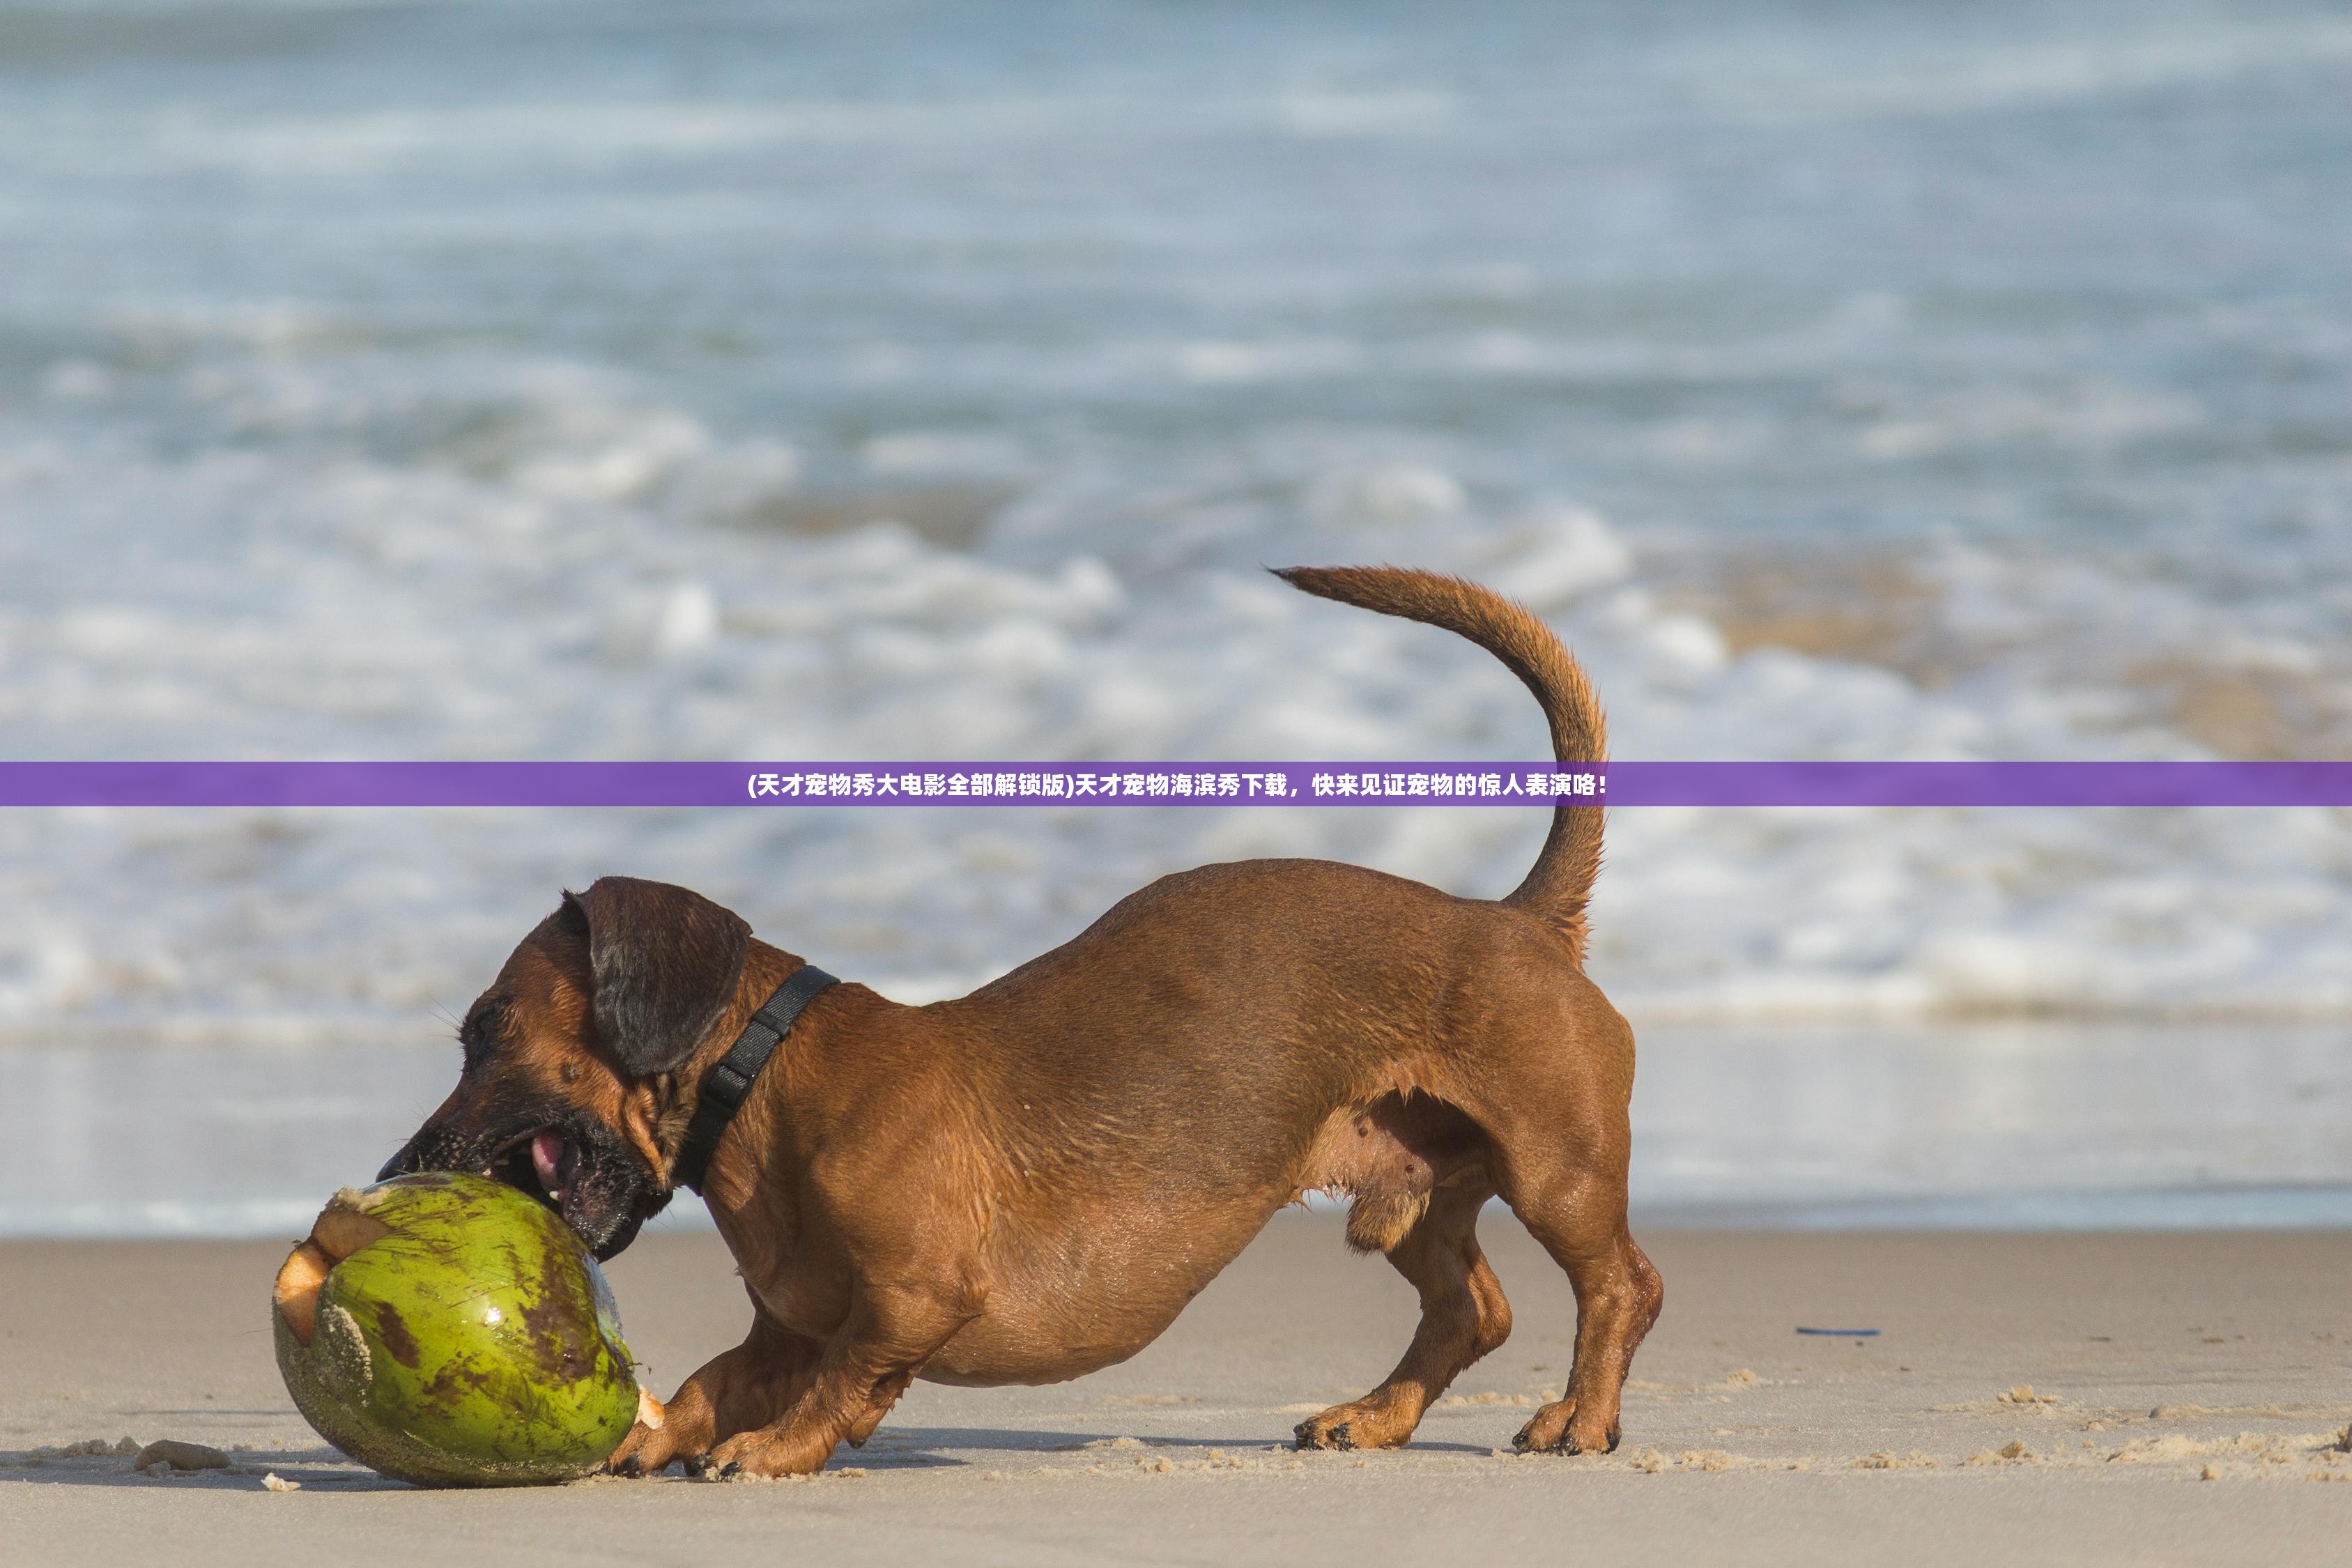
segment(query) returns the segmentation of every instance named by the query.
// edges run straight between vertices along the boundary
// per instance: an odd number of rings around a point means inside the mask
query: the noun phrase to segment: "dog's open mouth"
[[[384,1166],[379,1179],[431,1169],[473,1171],[534,1197],[554,1214],[603,1261],[627,1247],[642,1224],[667,1205],[668,1190],[646,1180],[626,1144],[591,1121],[569,1121],[526,1122],[513,1131],[499,1131],[475,1142],[430,1126]]]
[[[581,1144],[567,1137],[561,1128],[550,1124],[529,1131],[509,1142],[490,1163],[482,1173],[537,1197],[561,1214],[566,1196],[576,1189],[583,1160]]]

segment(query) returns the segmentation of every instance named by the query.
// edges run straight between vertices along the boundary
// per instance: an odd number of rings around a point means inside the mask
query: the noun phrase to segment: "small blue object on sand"
[[[1882,1331],[1874,1328],[1825,1328],[1799,1326],[1794,1331],[1801,1335],[1854,1337],[1877,1337]]]

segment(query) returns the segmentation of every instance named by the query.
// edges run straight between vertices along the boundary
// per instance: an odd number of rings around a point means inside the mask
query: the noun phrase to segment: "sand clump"
[[[1939,1460],[1916,1449],[1906,1453],[1899,1454],[1889,1451],[1876,1451],[1854,1459],[1848,1468],[1853,1469],[1881,1470],[1919,1469],[1937,1468]]]
[[[1286,1457],[1292,1451],[1283,1447],[1268,1447],[1264,1458],[1252,1458],[1212,1447],[1201,1459],[1184,1461],[1164,1455],[1141,1455],[1134,1460],[1134,1469],[1149,1474],[1204,1473],[1301,1470],[1305,1468],[1304,1461]],[[1097,1474],[1108,1473],[1098,1467],[1088,1467],[1085,1473]],[[1355,1468],[1363,1468],[1367,1461],[1358,1460]]]
[[[210,1446],[163,1438],[141,1448],[133,1459],[133,1468],[146,1474],[184,1473],[228,1469],[232,1463],[226,1455]]]
[[[96,1437],[79,1440],[64,1445],[35,1447],[26,1454],[27,1460],[39,1461],[99,1457],[131,1457],[139,1452],[142,1446],[131,1436],[125,1436],[112,1442]]]
[[[159,1439],[143,1445],[130,1436],[112,1440],[92,1437],[56,1446],[37,1447],[27,1451],[18,1463],[37,1467],[55,1461],[94,1458],[130,1459],[132,1470],[154,1478],[236,1468],[229,1455],[211,1446],[175,1439]]]
[[[1628,1377],[1623,1384],[1625,1389],[1652,1394],[1710,1392],[1715,1390],[1763,1386],[1769,1382],[1748,1368],[1739,1368],[1719,1379],[1703,1383],[1675,1384],[1633,1377]],[[1564,1396],[1564,1388],[1547,1388],[1544,1398],[1550,1400]]]
[[[2184,1434],[2174,1433],[2132,1440],[2107,1456],[2109,1463],[2143,1464],[2174,1462],[2202,1456],[2214,1450],[2210,1445]]]
[[[1812,1468],[1811,1458],[1788,1459],[1767,1459],[1714,1449],[1693,1449],[1673,1454],[1653,1447],[1634,1451],[1626,1460],[1627,1467],[1643,1474],[1659,1474],[1674,1472],[1716,1472],[1766,1469],[1798,1470]]]
[[[1937,1405],[1931,1408],[1938,1414],[1997,1414],[2004,1415],[2028,1412],[2047,1417],[2079,1410],[2079,1406],[2071,1407],[2061,1396],[2039,1392],[2032,1384],[2021,1384],[2000,1392],[1991,1399]]]
[[[2343,1464],[2347,1454],[2339,1434],[2334,1432],[2289,1436],[2241,1432],[2236,1435],[2200,1439],[2180,1432],[2137,1439],[2107,1455],[2107,1463],[2134,1464],[2174,1463],[2195,1458],[2242,1459],[2262,1465],[2283,1465],[2306,1461],[2333,1468]]]
[[[2022,1440],[2013,1440],[1998,1449],[1987,1449],[1969,1456],[1965,1462],[1969,1466],[1995,1466],[2038,1462],[2042,1457],[2034,1454]]]
[[[714,1480],[707,1480],[698,1484],[745,1487],[779,1487],[799,1485],[828,1486],[842,1482],[866,1479],[870,1472],[863,1467],[831,1467],[813,1472],[772,1476],[740,1473]],[[626,1489],[636,1483],[606,1474],[592,1473],[560,1483],[568,1489],[612,1486]],[[1006,1472],[982,1472],[981,1479],[1011,1479]]]

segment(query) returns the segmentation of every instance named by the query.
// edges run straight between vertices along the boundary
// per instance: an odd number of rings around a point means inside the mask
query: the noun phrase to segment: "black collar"
[[[688,1132],[672,1173],[672,1184],[687,1186],[700,1194],[710,1156],[757,1077],[799,1015],[815,996],[836,983],[836,978],[809,963],[793,973],[753,1015],[726,1055],[704,1077]]]

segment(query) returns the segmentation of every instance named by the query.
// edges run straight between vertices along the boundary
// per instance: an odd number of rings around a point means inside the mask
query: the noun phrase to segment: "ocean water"
[[[2352,1228],[2352,1059],[2339,1029],[1981,1025],[1917,1028],[1662,1027],[1644,1039],[1635,1095],[1632,1190],[1636,1225],[1839,1228]],[[455,1048],[352,1039],[294,1047],[222,1042],[157,1047],[123,1039],[75,1049],[0,1048],[0,1237],[242,1236],[299,1237],[335,1187],[366,1181],[444,1099],[455,1077]],[[656,1226],[709,1226],[700,1201],[684,1193]]]
[[[1624,758],[2330,757],[2352,745],[2352,23],[2339,4],[2017,3],[1013,4],[0,0],[0,754],[15,757],[1521,757],[1542,744],[1528,697],[1475,649],[1290,593],[1262,564],[1393,560],[1470,574],[1535,605],[1590,664]],[[87,1051],[110,1039],[255,1049],[439,1035],[562,889],[611,870],[688,882],[740,910],[768,937],[908,1000],[954,994],[1061,940],[1157,873],[1251,854],[1333,855],[1481,895],[1512,886],[1542,837],[1537,817],[1437,808],[1376,813],[15,812],[0,816],[0,1040]],[[2294,1030],[2352,1026],[2352,819],[2337,811],[1652,811],[1613,816],[1591,968],[1643,1029],[2063,1018]]]

